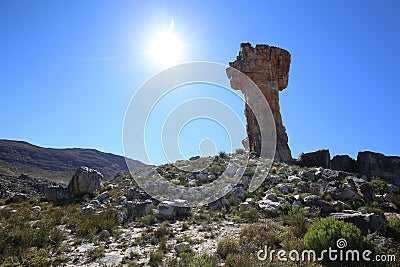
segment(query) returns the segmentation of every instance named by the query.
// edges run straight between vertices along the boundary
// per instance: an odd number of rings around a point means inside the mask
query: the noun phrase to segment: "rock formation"
[[[278,161],[288,161],[292,159],[285,127],[283,126],[279,103],[279,92],[286,88],[288,84],[288,76],[291,57],[288,51],[279,48],[266,45],[256,45],[254,49],[250,43],[242,43],[239,54],[234,62],[229,62],[230,66],[240,71],[248,76],[258,87],[268,102],[272,112],[275,121],[277,138],[275,160]],[[261,135],[259,126],[255,115],[250,108],[246,104],[245,113],[247,121],[247,132],[250,151],[255,151],[259,156],[261,152]],[[247,101],[251,97],[242,90]],[[267,110],[264,106],[256,110]],[[233,89],[241,90],[241,88],[235,88]],[[264,105],[263,103],[258,105]]]
[[[305,153],[301,153],[298,158],[297,161],[301,166],[308,167],[315,167],[330,168],[330,154],[329,150],[325,149],[319,149],[319,150],[312,152]]]
[[[368,151],[359,152],[357,158],[357,170],[359,174],[366,175],[370,177],[376,176],[381,178],[390,180],[400,178],[400,157],[396,156],[386,156],[380,153],[376,153]]]
[[[68,185],[68,190],[72,197],[77,197],[82,196],[86,194],[93,195],[94,191],[99,191],[99,192],[103,190],[102,179],[103,181],[103,175],[99,172],[97,170],[91,169],[87,167],[81,167],[76,170],[74,175]]]

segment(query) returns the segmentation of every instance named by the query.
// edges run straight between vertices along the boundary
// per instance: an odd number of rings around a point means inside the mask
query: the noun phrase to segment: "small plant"
[[[153,214],[149,214],[140,218],[140,222],[145,225],[151,225],[157,223],[158,220],[157,219],[155,215]]]
[[[259,217],[259,213],[258,210],[252,207],[250,208],[240,208],[239,213],[240,211],[240,217],[242,222],[250,223],[254,223],[258,221]]]
[[[235,153],[241,155],[243,155],[245,153],[245,149],[241,148],[239,148],[235,150]]]
[[[370,183],[370,185],[373,189],[376,194],[378,194],[382,195],[387,192],[387,182],[384,181],[380,179],[372,179]]]
[[[187,222],[183,222],[181,228],[182,226],[182,231],[185,231],[189,229],[189,226]]]
[[[164,257],[164,255],[163,251],[157,250],[156,251],[152,251],[150,252],[150,256],[149,265],[152,267],[156,267],[161,265]]]
[[[164,251],[162,252],[167,252],[169,249],[167,245],[166,240],[167,240],[165,236],[164,236],[160,238],[159,241],[159,250]]]
[[[89,253],[90,258],[93,260],[97,259],[104,256],[105,254],[105,248],[102,246],[98,246],[100,247],[97,247],[91,250]]]
[[[388,222],[388,236],[393,237],[395,240],[400,241],[400,218],[390,218]]]
[[[261,262],[257,261],[255,257],[249,257],[248,255],[236,254],[229,254],[226,259],[225,264],[226,267],[244,267],[253,266],[251,267],[261,266]]]
[[[303,212],[303,209],[293,206],[292,207],[287,214],[281,216],[281,220],[282,220],[284,224],[294,227],[293,231],[296,237],[304,237],[302,236],[307,232],[308,222],[307,218]]]
[[[219,157],[222,159],[227,159],[228,157],[227,153],[224,151],[220,151],[219,153]]]
[[[227,238],[222,240],[217,244],[217,253],[222,259],[226,259],[226,257],[230,254],[234,254],[239,252],[239,245],[237,241],[231,238]]]
[[[276,224],[268,221],[266,224],[252,224],[245,227],[241,230],[239,243],[241,247],[241,251],[248,254],[253,253],[266,245],[271,248],[277,248],[282,240],[283,229]]]

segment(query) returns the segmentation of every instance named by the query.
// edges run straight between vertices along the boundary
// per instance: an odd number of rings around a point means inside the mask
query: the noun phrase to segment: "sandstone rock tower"
[[[289,52],[283,49],[266,45],[256,45],[254,49],[250,43],[242,43],[239,54],[234,62],[230,62],[229,65],[247,75],[259,88],[267,100],[271,109],[275,121],[276,129],[276,148],[275,161],[288,161],[292,159],[285,127],[282,122],[282,118],[280,113],[279,98],[279,92],[286,88],[288,84],[288,79],[291,57]],[[247,133],[250,150],[255,152],[260,156],[261,146],[261,139],[260,130],[255,116],[250,108],[246,105],[245,110],[245,114],[247,122]],[[247,100],[250,97],[242,90]],[[233,88],[239,90],[241,88]]]

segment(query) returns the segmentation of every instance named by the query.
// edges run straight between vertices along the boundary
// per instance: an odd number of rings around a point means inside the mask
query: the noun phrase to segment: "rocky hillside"
[[[212,266],[375,266],[399,266],[400,238],[400,188],[379,178],[320,167],[305,167],[275,162],[267,178],[255,192],[249,192],[249,184],[260,162],[260,158],[250,158],[239,183],[227,194],[214,202],[204,206],[190,208],[175,206],[180,200],[158,201],[139,188],[133,178],[149,174],[147,169],[112,180],[101,181],[102,174],[84,167],[77,170],[68,187],[48,187],[44,195],[30,196],[16,192],[13,196],[0,201],[0,266],[7,266]],[[327,259],[299,261],[293,260],[281,261],[274,255],[273,262],[257,259],[257,252],[266,246],[270,249],[289,251],[296,250],[300,252],[310,249],[320,252],[330,246],[336,249],[339,238],[345,239],[346,248],[372,251],[371,258],[382,255],[391,260],[381,264],[362,261],[352,262],[331,262]],[[171,164],[159,166],[153,169],[172,183],[186,187],[204,185],[220,178],[230,160],[230,155],[220,153],[210,166],[199,172],[188,173]]]
[[[0,140],[0,176],[5,176],[18,177],[22,174],[26,174],[32,177],[65,183],[69,181],[77,168],[81,166],[87,166],[95,169],[101,172],[104,176],[106,180],[114,178],[120,171],[128,171],[124,157],[91,149],[73,148],[63,149],[45,148],[33,145],[26,142],[6,140]],[[130,165],[137,168],[145,167],[146,165],[138,161],[130,160]]]

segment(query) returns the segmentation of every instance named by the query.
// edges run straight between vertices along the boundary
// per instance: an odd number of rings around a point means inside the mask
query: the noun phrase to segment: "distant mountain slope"
[[[110,153],[106,153],[93,149],[72,148],[64,149],[45,148],[33,145],[29,143],[21,141],[4,140],[0,140],[0,175],[16,177],[23,173],[36,178],[41,178],[54,181],[63,182],[68,182],[71,178],[77,168],[81,166],[87,166],[95,169],[101,172],[105,177],[105,179],[111,179],[121,171],[128,171],[127,165],[123,156],[115,155]],[[135,168],[140,168],[148,166],[139,161],[129,159],[129,165]]]

